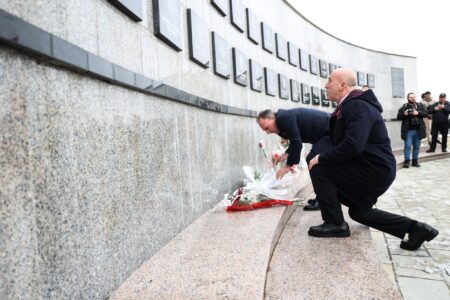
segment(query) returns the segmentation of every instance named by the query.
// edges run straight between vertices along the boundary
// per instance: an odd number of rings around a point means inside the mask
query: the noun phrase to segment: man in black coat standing
[[[310,227],[308,234],[317,237],[345,237],[350,236],[349,225],[345,222],[340,204],[348,205],[350,217],[358,222],[403,239],[408,232],[408,240],[401,242],[400,247],[407,250],[416,250],[426,241],[430,241],[438,235],[438,231],[429,225],[413,220],[409,218],[373,208],[379,196],[387,190],[395,178],[396,172],[396,163],[391,149],[390,140],[381,114],[382,108],[372,90],[364,91],[356,89],[356,75],[353,70],[341,68],[332,72],[325,87],[330,100],[338,102],[338,106],[331,115],[329,125],[332,146],[312,159],[309,164],[310,172],[315,191],[321,202],[321,211],[324,224]]]
[[[278,170],[276,176],[278,180],[290,171],[292,166],[297,165],[300,161],[300,155],[302,148],[302,143],[312,143],[312,148],[306,159],[308,163],[312,157],[331,146],[328,134],[328,128],[329,114],[325,112],[317,110],[304,108],[295,108],[288,110],[280,109],[275,113],[270,110],[264,110],[258,114],[257,121],[262,130],[269,134],[277,134],[281,137],[289,140],[289,146],[285,154],[279,158],[277,162],[287,160],[287,164]],[[304,207],[304,210],[320,210],[320,202],[317,197],[315,200],[309,200],[308,205]]]
[[[412,167],[420,167],[418,160],[420,150],[421,140],[426,137],[426,127],[423,118],[427,118],[428,114],[422,103],[417,103],[415,94],[411,92],[407,94],[407,102],[398,109],[397,119],[402,121],[401,128],[401,137],[404,141],[404,159],[403,168],[409,168],[411,156],[411,145],[413,149],[412,162]]]
[[[442,92],[439,96],[439,101],[433,104],[428,107],[428,111],[432,116],[432,130],[431,128],[432,141],[430,147],[431,148],[425,152],[430,153],[435,152],[439,131],[442,136],[442,152],[447,152],[447,138],[449,126],[449,122],[448,120],[450,112],[450,102],[446,100],[446,94]]]

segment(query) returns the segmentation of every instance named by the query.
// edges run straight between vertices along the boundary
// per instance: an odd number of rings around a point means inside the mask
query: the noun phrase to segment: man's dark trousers
[[[432,124],[432,128],[431,132],[432,136],[432,141],[430,147],[433,151],[436,147],[439,131],[442,135],[442,149],[446,151],[447,145],[448,125],[448,124],[447,120],[443,122],[438,122],[440,123],[433,122]]]
[[[322,218],[325,223],[342,224],[344,221],[341,204],[349,207],[349,214],[351,218],[360,223],[387,233],[402,239],[408,231],[412,223],[412,219],[384,211],[372,208],[376,202],[378,197],[384,193],[389,187],[395,178],[395,170],[377,170],[369,163],[359,162],[355,161],[350,163],[333,165],[334,166],[321,166],[320,163],[312,168],[310,172],[311,178],[315,191],[320,191],[321,207]],[[383,176],[373,176],[378,173]],[[368,182],[367,178],[372,178]]]

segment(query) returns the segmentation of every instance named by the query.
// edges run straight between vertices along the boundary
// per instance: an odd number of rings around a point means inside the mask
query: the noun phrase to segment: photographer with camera
[[[422,103],[416,103],[416,97],[414,93],[410,92],[407,96],[408,102],[403,105],[398,111],[397,119],[402,121],[401,130],[401,138],[405,141],[404,152],[404,161],[403,168],[409,168],[410,164],[411,150],[411,146],[413,147],[412,162],[412,166],[419,167],[418,158],[420,149],[421,139],[426,137],[426,128],[423,119],[427,117],[427,112]]]
[[[442,92],[439,96],[439,102],[433,104],[428,107],[428,113],[433,114],[432,121],[432,130],[431,128],[432,141],[430,147],[430,149],[425,152],[430,153],[436,152],[435,151],[439,132],[442,136],[442,152],[447,152],[447,138],[449,126],[448,121],[449,116],[450,112],[450,102],[446,100],[446,94]]]

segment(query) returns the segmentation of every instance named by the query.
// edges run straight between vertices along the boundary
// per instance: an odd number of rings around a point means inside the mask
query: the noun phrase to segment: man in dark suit
[[[308,234],[317,237],[345,237],[350,236],[349,225],[345,222],[340,204],[348,205],[350,217],[358,222],[403,239],[408,232],[408,240],[401,242],[400,247],[407,250],[416,250],[426,241],[430,241],[438,235],[438,231],[429,225],[413,220],[409,218],[373,208],[378,198],[389,188],[396,176],[396,162],[391,149],[390,140],[381,114],[382,108],[372,90],[364,91],[356,89],[356,75],[353,70],[341,68],[332,72],[325,87],[330,100],[338,102],[338,106],[330,116],[329,131],[332,146],[314,157],[309,164],[310,172],[315,191],[321,202],[321,212],[324,223],[310,228]]]
[[[442,136],[442,142],[441,144],[442,148],[442,152],[447,152],[447,138],[449,127],[449,122],[448,120],[450,112],[450,102],[446,100],[446,94],[442,92],[439,96],[439,101],[433,104],[428,107],[428,111],[432,116],[432,130],[431,128],[432,141],[430,147],[430,149],[425,152],[431,153],[435,152],[439,131]]]
[[[302,148],[302,143],[312,143],[312,148],[306,159],[308,163],[311,158],[325,149],[331,146],[328,136],[328,126],[329,114],[322,111],[304,108],[296,108],[288,110],[280,109],[275,113],[270,110],[263,111],[258,114],[257,121],[262,130],[269,134],[277,134],[281,137],[289,140],[289,145],[285,155],[281,156],[277,162],[287,160],[286,165],[279,170],[276,175],[278,179],[282,177],[291,170],[291,167],[298,164],[300,160],[300,155]],[[304,207],[304,210],[320,210],[320,202],[317,198],[313,200],[309,200],[308,205]]]

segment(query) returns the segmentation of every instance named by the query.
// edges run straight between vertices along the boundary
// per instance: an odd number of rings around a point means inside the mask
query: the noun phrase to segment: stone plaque
[[[392,91],[392,97],[395,98],[403,98],[405,97],[404,78],[404,69],[400,68],[391,67],[391,71]]]
[[[248,70],[248,65],[247,63],[248,61],[246,57],[242,52],[235,48],[233,48],[232,51],[233,62],[234,76],[234,82],[242,86],[247,86]]]
[[[274,37],[272,29],[266,24],[262,22],[261,22],[262,42],[262,48],[271,53],[273,53],[274,49]]]
[[[280,35],[277,33],[275,34],[276,42],[276,54],[279,59],[286,61],[287,59],[287,43],[285,39]]]
[[[357,78],[358,86],[362,86],[366,85],[366,74],[362,72],[357,72]]]
[[[228,0],[210,0],[211,3],[222,16],[226,16],[228,12]]]
[[[256,44],[259,44],[261,39],[261,33],[260,22],[258,18],[247,8],[247,35],[250,40]]]
[[[154,34],[170,46],[178,51],[182,51],[181,23],[181,19],[180,4],[179,0],[153,0],[153,10],[154,30]]]
[[[230,64],[229,47],[227,42],[217,34],[214,32],[212,32],[212,39],[213,61],[213,65],[214,73],[226,79],[230,79]]]
[[[291,86],[291,100],[295,102],[300,102],[301,98],[300,83],[297,81],[292,79],[290,80]]]
[[[310,57],[310,73],[316,75],[318,75],[319,69],[318,63],[318,59],[314,56],[313,55],[309,55]]]
[[[244,32],[245,28],[245,8],[243,4],[242,0],[230,0],[231,23],[241,32]]]
[[[272,96],[276,96],[277,86],[276,73],[270,69],[269,69],[265,67],[264,69],[265,85],[266,94]]]
[[[300,68],[305,71],[308,71],[309,69],[309,62],[308,55],[304,50],[300,49],[299,48],[300,60]]]
[[[329,72],[330,74],[335,70],[337,69],[337,65],[333,64],[330,63],[329,66]]]
[[[323,107],[328,107],[330,106],[330,102],[327,97],[327,93],[325,89],[321,89],[321,103]]]
[[[369,74],[368,72],[367,77],[367,84],[369,88],[374,88],[375,86],[375,78],[373,74]]]
[[[302,96],[302,103],[305,104],[310,104],[311,100],[310,88],[309,85],[303,83],[301,84]]]
[[[291,42],[288,42],[288,50],[289,64],[294,65],[292,66],[298,67],[299,65],[299,51],[297,47]]]
[[[250,76],[250,86],[252,90],[259,92],[261,92],[263,88],[263,73],[262,66],[258,63],[251,59],[249,60]]]
[[[327,62],[323,60],[319,60],[320,74],[321,77],[326,78],[328,77],[328,64]]]
[[[202,67],[207,68],[209,67],[209,57],[210,53],[209,46],[209,32],[207,28],[198,15],[191,10],[192,9],[187,9],[188,34],[189,44],[189,53],[190,59],[202,66]]]
[[[125,14],[132,19],[137,22],[141,22],[143,19],[143,11],[142,0],[107,0]]]
[[[320,99],[319,88],[317,87],[311,87],[312,103],[314,105],[320,105]]]
[[[289,99],[289,82],[288,78],[284,75],[280,74],[278,74],[279,92],[279,97],[282,99]]]

